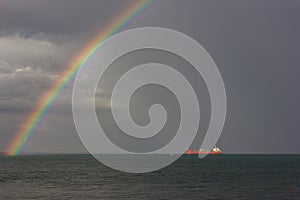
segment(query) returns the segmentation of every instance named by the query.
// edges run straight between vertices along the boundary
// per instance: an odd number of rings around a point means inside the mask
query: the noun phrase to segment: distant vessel
[[[201,149],[199,150],[190,150],[190,149],[185,151],[185,154],[190,154],[188,155],[194,154],[198,154],[196,155],[201,154],[211,154],[215,155],[222,154],[222,151],[216,146],[211,150],[210,151]]]

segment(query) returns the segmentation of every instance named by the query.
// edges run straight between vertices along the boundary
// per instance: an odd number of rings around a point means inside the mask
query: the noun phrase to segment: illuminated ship
[[[188,155],[194,154],[198,154],[196,155],[201,154],[211,154],[215,155],[222,154],[222,151],[216,146],[211,150],[210,151],[201,149],[199,150],[190,150],[190,149],[185,151],[185,154],[190,154]]]

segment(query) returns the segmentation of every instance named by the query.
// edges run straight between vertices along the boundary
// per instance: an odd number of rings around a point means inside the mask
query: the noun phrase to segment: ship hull
[[[211,155],[219,155],[223,153],[220,151],[198,151],[188,150],[184,153],[188,155],[208,155],[206,154]]]

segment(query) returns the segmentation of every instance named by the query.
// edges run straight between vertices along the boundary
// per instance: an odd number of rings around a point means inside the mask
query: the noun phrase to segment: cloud
[[[30,66],[33,68],[43,68],[43,70],[52,71],[62,65],[63,61],[65,58],[65,54],[66,48],[63,46],[59,46],[46,40],[39,40],[31,37],[27,38],[17,34],[12,36],[4,36],[0,37],[0,61],[4,62],[13,67],[18,65],[25,66]]]
[[[40,0],[38,3],[34,0],[24,0],[20,1],[12,0],[1,0],[0,5],[0,32],[10,33],[20,32],[29,35],[40,33],[46,33],[58,35],[61,34],[66,34],[70,35],[79,33],[89,31],[95,27],[100,27],[107,23],[107,19],[110,19],[118,14],[124,7],[132,2],[128,0],[118,1],[105,1],[91,0],[83,3],[81,0],[66,0],[62,1]]]
[[[28,116],[29,112],[37,105],[41,97],[55,81],[61,79],[61,72],[67,67],[70,60],[95,33],[112,19],[129,1],[108,1],[106,2],[93,0],[88,2],[84,2],[77,0],[71,0],[55,2],[47,0],[42,0],[38,2],[30,0],[25,0],[21,2],[13,0],[5,0],[0,2],[0,122],[1,130],[0,151],[5,149],[19,127]],[[75,149],[81,146],[80,142],[74,136],[75,129],[71,112],[72,92],[72,81],[56,99],[54,104],[43,119],[36,131],[42,138],[35,136],[37,139],[33,144],[33,151],[52,151],[59,148],[57,144],[61,142],[61,152],[69,147]],[[97,90],[96,106],[100,109],[106,109],[107,101],[102,97],[102,90]],[[53,134],[60,138],[58,142]],[[51,144],[51,139],[56,142]],[[44,147],[48,145],[49,150]],[[44,141],[43,137],[47,137]]]
[[[0,37],[0,110],[13,111],[26,111],[30,109],[35,105],[42,94],[55,80],[60,78],[59,69],[63,67],[65,50],[64,46],[59,46],[46,40],[40,40],[33,38],[26,38],[16,34],[11,36],[4,36]]]
[[[35,69],[30,66],[24,66],[14,65],[12,66],[2,60],[0,63],[0,110],[6,109],[7,110],[22,111],[27,110],[34,106],[38,99],[41,93],[47,88],[48,88],[52,81],[49,77],[52,73],[45,72],[40,68]]]
[[[18,112],[31,110],[39,101],[42,96],[52,85],[56,81],[66,77],[61,77],[61,73],[66,66],[66,58],[70,57],[68,52],[69,48],[73,44],[67,43],[59,45],[51,42],[30,37],[26,38],[19,35],[12,36],[8,36],[0,37],[0,110],[4,111]],[[71,99],[72,101],[71,87],[67,87],[57,98],[53,111],[60,112],[71,112]],[[104,91],[99,88],[96,93],[96,106],[100,109],[108,109],[109,101],[101,97]],[[86,100],[87,105],[92,101]]]

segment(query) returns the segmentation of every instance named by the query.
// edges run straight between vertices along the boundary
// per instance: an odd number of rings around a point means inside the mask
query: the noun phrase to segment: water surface
[[[109,168],[100,163],[89,155],[27,155],[23,156],[9,157],[0,156],[0,199],[115,199],[273,199],[300,199],[300,155],[213,155],[200,160],[196,155],[185,155],[168,167],[158,171],[144,174],[132,174],[120,172]]]

